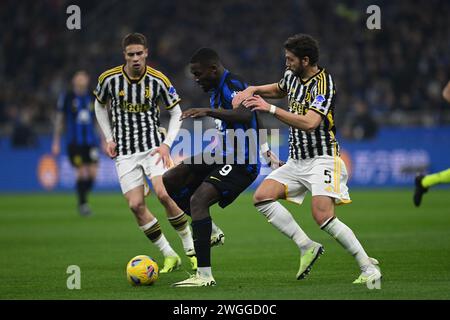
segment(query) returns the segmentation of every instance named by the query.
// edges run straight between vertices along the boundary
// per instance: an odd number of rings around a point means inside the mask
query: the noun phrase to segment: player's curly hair
[[[148,48],[148,44],[147,39],[143,34],[139,33],[130,33],[125,36],[122,41],[122,45],[123,51],[129,45],[135,44],[142,45],[145,47],[143,48]]]
[[[300,59],[304,57],[309,57],[310,64],[313,65],[317,64],[319,57],[319,48],[318,41],[309,35],[303,34],[297,34],[290,37],[285,41],[284,46],[285,49],[291,52]]]

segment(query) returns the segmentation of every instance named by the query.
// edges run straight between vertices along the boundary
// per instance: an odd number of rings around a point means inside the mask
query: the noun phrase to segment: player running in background
[[[244,81],[224,68],[217,53],[213,49],[203,48],[197,51],[190,60],[190,70],[196,82],[204,91],[210,94],[210,108],[192,108],[183,112],[182,119],[189,118],[199,118],[208,116],[216,119],[219,142],[216,148],[209,153],[206,151],[202,154],[193,156],[165,173],[163,177],[163,181],[170,195],[186,213],[189,209],[191,214],[195,248],[198,260],[198,270],[196,274],[185,280],[173,284],[174,287],[191,287],[212,286],[216,284],[212,274],[211,265],[210,241],[212,230],[212,221],[209,210],[212,205],[218,203],[220,207],[224,208],[233,202],[256,178],[260,169],[258,149],[258,123],[256,115],[243,107],[233,109],[231,102],[235,93],[248,87]],[[249,132],[250,138],[235,143],[230,133],[240,129]],[[205,160],[210,154],[219,155],[213,163],[208,164]]]
[[[413,198],[413,201],[416,207],[419,207],[421,204],[423,195],[427,192],[430,187],[440,184],[450,183],[450,167],[448,169],[435,173],[427,175],[418,175],[415,179],[415,190]],[[450,80],[442,91],[442,95],[445,100],[450,103]]]
[[[318,66],[319,52],[318,43],[311,36],[298,34],[288,39],[284,44],[287,71],[278,83],[249,87],[234,98],[233,105],[243,104],[250,109],[269,113],[290,126],[289,147],[289,159],[285,165],[274,171],[263,181],[254,194],[254,203],[259,212],[263,214],[274,227],[294,241],[300,249],[300,265],[296,279],[303,279],[310,271],[315,261],[323,251],[323,246],[309,238],[286,209],[276,200],[285,199],[301,204],[308,190],[312,193],[312,215],[317,224],[340,243],[356,260],[361,270],[361,274],[353,283],[365,283],[379,280],[381,276],[376,260],[368,256],[351,229],[335,216],[335,204],[351,203],[346,184],[348,176],[345,165],[339,156],[339,146],[335,137],[336,131],[334,120],[336,88],[331,75],[324,69]],[[288,97],[289,112],[266,102],[263,98],[281,98]]]
[[[171,224],[177,232],[182,241],[185,253],[190,259],[193,270],[196,270],[196,260],[192,236],[186,215],[168,195],[162,182],[162,175],[168,168],[171,162],[170,155],[170,148],[181,126],[179,119],[181,115],[180,99],[175,89],[164,74],[146,65],[146,60],[148,56],[148,48],[146,36],[138,33],[132,33],[124,37],[122,45],[126,64],[111,69],[100,75],[98,85],[94,92],[96,97],[95,110],[97,118],[106,140],[106,150],[109,156],[115,159],[116,168],[121,188],[131,210],[134,214],[140,229],[144,232],[150,241],[155,244],[165,257],[164,266],[159,272],[166,273],[178,268],[182,260],[172,248],[162,232],[158,221],[146,207],[144,195],[145,175],[151,180],[157,198],[164,207]],[[158,105],[162,105],[170,114],[170,120],[167,134],[163,140],[159,130],[160,118]],[[110,106],[112,121],[112,131],[107,106],[108,101]]]
[[[89,75],[82,70],[75,73],[72,79],[72,89],[64,94],[61,94],[58,100],[52,147],[52,153],[56,156],[60,154],[61,150],[61,138],[63,126],[65,126],[67,151],[70,161],[76,172],[76,187],[78,202],[78,209],[81,216],[88,216],[92,214],[91,210],[88,204],[88,195],[91,190],[96,179],[99,154],[98,150],[99,140],[96,131],[94,111],[94,98],[89,90]]]

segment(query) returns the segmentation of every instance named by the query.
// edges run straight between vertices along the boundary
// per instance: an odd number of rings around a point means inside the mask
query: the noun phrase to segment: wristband
[[[269,113],[272,113],[270,114],[275,115],[276,109],[277,107],[274,105],[270,105],[270,108]]]
[[[265,143],[260,146],[260,150],[262,154],[265,154],[269,149],[270,151],[270,149],[267,142]]]

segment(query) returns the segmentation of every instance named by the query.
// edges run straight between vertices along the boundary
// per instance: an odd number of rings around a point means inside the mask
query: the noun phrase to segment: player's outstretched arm
[[[272,114],[281,121],[291,126],[307,132],[311,132],[315,130],[319,125],[322,120],[322,115],[317,112],[310,111],[305,115],[300,115],[289,112],[268,103],[261,97],[261,96],[257,95],[247,99],[243,102],[244,106],[254,111],[260,111],[270,113]]]
[[[260,152],[263,157],[268,165],[272,170],[274,170],[284,165],[285,163],[284,161],[280,160],[276,154],[272,152],[269,147],[267,140],[266,142],[260,144]]]
[[[240,92],[234,97],[232,102],[233,108],[235,108],[241,105],[243,101],[252,96],[256,94],[264,98],[273,99],[279,99],[285,97],[286,93],[279,88],[278,83],[269,84],[258,86],[249,86],[244,90]]]
[[[115,158],[117,155],[116,145],[117,146],[116,142],[114,142],[111,127],[107,109],[106,105],[102,105],[97,99],[95,102],[95,112],[98,123],[105,138],[106,144],[106,152],[110,158]]]
[[[160,146],[151,152],[151,155],[159,154],[159,158],[156,162],[158,165],[161,160],[165,168],[169,168],[173,166],[173,161],[170,155],[170,149],[178,134],[182,124],[181,119],[182,112],[179,103],[175,105],[175,106],[168,110],[170,117],[167,134],[164,140]]]
[[[242,106],[239,107],[231,110],[225,109],[196,108],[191,108],[183,112],[180,120],[188,118],[199,118],[207,116],[215,118],[231,123],[242,123],[246,124],[251,122],[252,116],[251,111]]]
[[[177,136],[182,125],[180,118],[182,114],[181,108],[179,104],[168,110],[170,117],[169,123],[168,126],[167,134],[163,143],[166,144],[170,149]]]
[[[262,156],[265,160],[269,167],[270,167],[274,170],[280,167],[285,164],[284,162],[280,160],[276,154],[270,149],[268,141],[267,136],[266,134],[260,134],[259,137],[260,148],[260,152]],[[260,130],[264,127],[264,123],[261,117],[258,118],[259,126]]]
[[[102,129],[101,129],[99,124],[97,120],[97,123],[95,125],[95,131],[97,136],[99,137],[102,150],[104,151],[102,152],[108,153],[106,152],[107,148],[107,142],[103,134],[102,133]]]
[[[240,123],[247,124],[251,122],[252,118],[252,114],[250,110],[249,110],[242,105],[238,107],[231,110],[225,109],[210,109],[208,113],[210,117],[216,118],[229,123]]]

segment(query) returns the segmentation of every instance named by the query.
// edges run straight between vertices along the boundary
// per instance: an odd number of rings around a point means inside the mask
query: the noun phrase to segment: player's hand
[[[60,153],[60,144],[56,142],[55,141],[52,145],[52,153],[54,156],[58,156]]]
[[[113,158],[117,157],[117,143],[113,141],[111,141],[106,143],[106,150],[105,150],[108,156],[113,159]]]
[[[236,108],[240,106],[243,102],[245,100],[248,98],[253,96],[255,92],[255,91],[254,87],[250,86],[245,89],[245,90],[238,92],[238,94],[232,98],[232,104],[233,108]]]
[[[162,143],[159,147],[152,151],[150,155],[153,156],[158,153],[160,156],[156,162],[156,166],[157,165],[161,162],[159,161],[163,161],[163,164],[164,168],[169,168],[173,166],[173,162],[170,156],[170,148],[166,144]]]
[[[188,118],[196,118],[208,116],[209,108],[191,108],[189,109],[184,111],[180,117],[180,121],[185,119]]]
[[[261,96],[257,95],[250,97],[243,101],[243,105],[247,108],[251,109],[252,111],[256,111],[269,112],[270,110],[270,104],[264,100]]]
[[[271,150],[269,150],[263,154],[264,157],[269,167],[273,170],[274,170],[284,165],[286,163],[283,161],[281,161],[275,153],[271,152]]]

